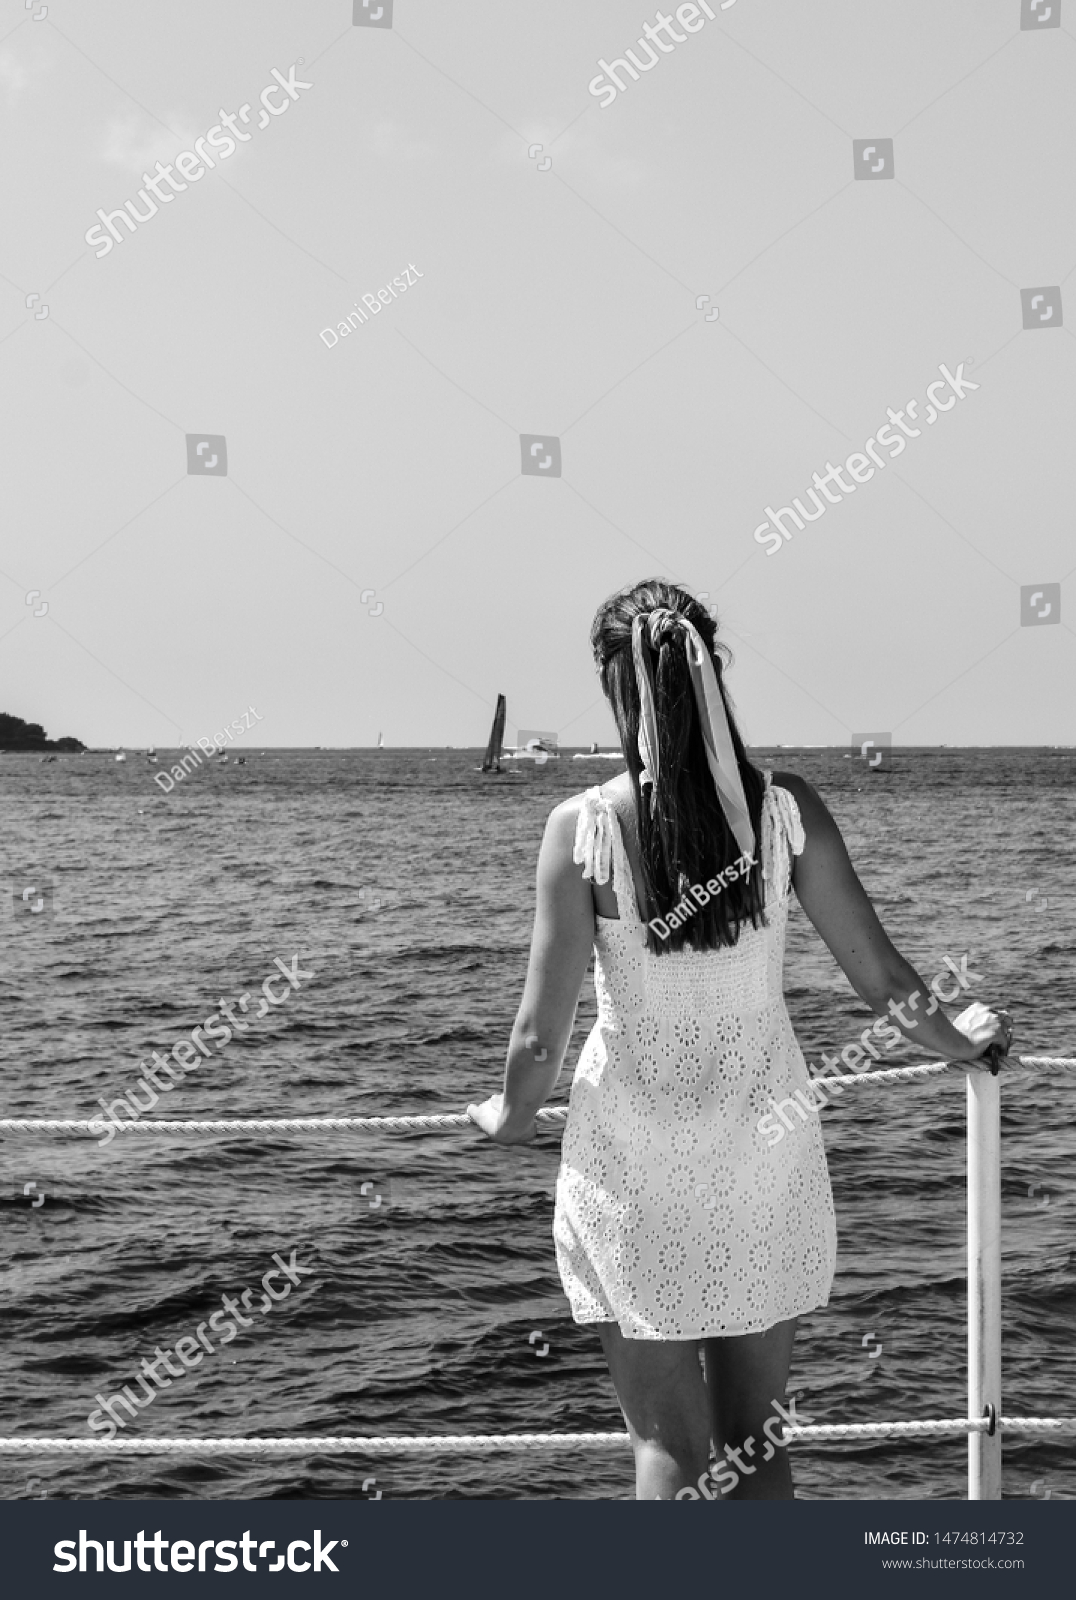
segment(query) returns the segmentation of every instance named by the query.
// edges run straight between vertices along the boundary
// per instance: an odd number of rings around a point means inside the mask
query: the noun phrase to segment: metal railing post
[[[972,1070],[967,1073],[967,1240],[968,1262],[968,1378],[969,1420],[991,1415],[996,1425],[991,1433],[968,1434],[969,1500],[1001,1500],[1002,1438],[995,1420],[1001,1417],[1001,1259],[1000,1236],[1000,1083],[996,1071]]]

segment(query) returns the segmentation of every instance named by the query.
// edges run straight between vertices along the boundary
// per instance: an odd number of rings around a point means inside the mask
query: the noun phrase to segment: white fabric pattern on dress
[[[588,880],[608,883],[611,867],[620,920],[597,917],[594,972],[599,1015],[577,1064],[563,1142],[553,1230],[559,1271],[576,1322],[616,1321],[627,1338],[670,1340],[753,1333],[827,1304],[835,1268],[836,1223],[819,1119],[789,1115],[794,1126],[774,1147],[758,1129],[759,1119],[811,1083],[783,999],[783,961],[792,857],[804,848],[805,837],[794,795],[773,785],[768,771],[760,826],[767,927],[743,926],[736,946],[703,952],[688,948],[656,956],[648,950],[617,815],[598,787],[585,793],[573,853]]]

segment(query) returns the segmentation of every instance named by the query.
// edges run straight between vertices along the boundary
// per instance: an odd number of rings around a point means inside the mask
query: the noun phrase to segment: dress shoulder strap
[[[602,797],[600,787],[596,786],[585,792],[577,821],[572,861],[583,866],[583,879],[602,884],[609,882],[614,821],[611,804]]]
[[[609,883],[611,874],[621,920],[625,922],[639,921],[634,885],[616,811],[611,802],[601,794],[601,788],[597,786],[585,792],[577,821],[573,852],[573,862],[583,866],[583,879],[600,884]]]
[[[764,769],[765,787],[761,824],[762,869],[764,882],[770,894],[779,899],[787,897],[791,886],[792,856],[801,854],[807,840],[795,796],[788,790],[773,784],[771,769]]]

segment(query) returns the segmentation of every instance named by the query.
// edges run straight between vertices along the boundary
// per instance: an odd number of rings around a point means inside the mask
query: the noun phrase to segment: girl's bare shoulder
[[[813,785],[801,775],[776,771],[772,773],[772,784],[791,793],[797,804],[802,822],[809,836],[818,834],[823,831],[834,831],[835,824],[827,806]]]
[[[550,812],[547,822],[547,832],[556,835],[564,835],[571,834],[574,838],[574,832],[580,817],[584,813],[587,796],[593,791],[589,790],[580,792],[561,801]]]
[[[771,777],[773,786],[782,788],[791,793],[801,807],[818,799],[817,794],[812,785],[800,775],[785,771],[773,771]]]

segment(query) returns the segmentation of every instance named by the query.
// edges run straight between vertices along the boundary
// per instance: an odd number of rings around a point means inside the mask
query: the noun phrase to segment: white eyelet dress
[[[599,1016],[576,1066],[563,1142],[553,1229],[558,1268],[576,1323],[617,1322],[624,1337],[679,1341],[758,1332],[828,1303],[837,1258],[835,1215],[819,1119],[789,1116],[795,1127],[773,1146],[756,1124],[801,1088],[811,1104],[810,1079],[784,1003],[782,979],[792,853],[800,854],[806,840],[795,799],[766,772],[760,843],[768,927],[743,925],[735,947],[654,955],[648,951],[618,819],[598,787],[587,791],[577,827],[574,857],[590,881],[608,882],[611,864],[620,920],[597,917],[594,972]]]

